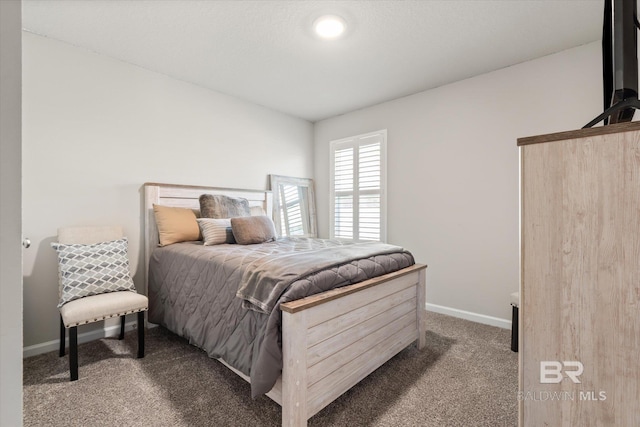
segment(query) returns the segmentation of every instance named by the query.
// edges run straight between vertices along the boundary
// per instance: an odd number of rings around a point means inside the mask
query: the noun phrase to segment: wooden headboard
[[[214,187],[153,183],[144,183],[144,233],[145,269],[144,273],[145,281],[145,294],[147,294],[149,260],[152,252],[159,243],[159,238],[153,208],[154,204],[158,205],[189,208],[199,211],[199,197],[203,194],[225,195],[231,197],[248,199],[250,206],[259,206],[263,208],[266,215],[272,216],[272,191],[259,190],[237,189]]]

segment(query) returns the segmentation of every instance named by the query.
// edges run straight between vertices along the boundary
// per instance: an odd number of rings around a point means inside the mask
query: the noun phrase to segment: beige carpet
[[[128,333],[124,341],[108,338],[79,346],[79,381],[68,382],[68,359],[54,352],[24,359],[24,426],[280,426],[280,406],[265,397],[252,401],[248,384],[225,367],[185,341],[162,328],[152,328],[146,335],[146,355],[144,359],[135,359],[136,333]],[[410,346],[309,420],[309,426],[517,426],[517,354],[510,351],[510,331],[433,313],[428,313],[427,348],[422,352]]]

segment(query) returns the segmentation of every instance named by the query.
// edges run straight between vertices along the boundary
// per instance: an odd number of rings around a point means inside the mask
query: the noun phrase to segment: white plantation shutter
[[[385,168],[386,144],[386,131],[380,131],[331,142],[331,237],[349,239],[360,241],[384,241],[386,237],[385,216],[385,194],[386,172]]]
[[[359,146],[358,167],[358,189],[359,187],[358,217],[359,231],[358,240],[381,240],[381,162],[381,156],[382,148],[380,138],[375,138],[379,140],[372,143],[366,143]]]
[[[336,195],[333,198],[334,206],[333,210],[334,216],[334,224],[333,228],[334,236],[338,238],[353,239],[354,233],[353,205],[354,189],[353,177],[354,171],[354,147],[348,147],[344,149],[339,149],[334,152],[334,164],[333,187]]]

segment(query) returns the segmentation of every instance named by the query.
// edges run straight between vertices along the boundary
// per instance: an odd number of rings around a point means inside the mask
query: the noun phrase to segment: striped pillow
[[[232,232],[230,219],[228,218],[221,219],[207,218],[197,218],[197,222],[201,232],[205,246],[216,245],[226,243],[236,243]]]

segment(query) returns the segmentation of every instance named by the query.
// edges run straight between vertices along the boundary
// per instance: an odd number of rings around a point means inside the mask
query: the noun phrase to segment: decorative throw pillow
[[[157,228],[159,233],[160,246],[164,246],[185,241],[195,241],[200,240],[200,230],[196,221],[196,216],[192,209],[176,207],[171,207],[153,204],[153,206]]]
[[[83,297],[118,291],[136,291],[130,275],[128,256],[127,252],[128,244],[127,237],[117,240],[89,245],[81,244],[73,244],[51,243],[52,248],[57,251],[59,276],[61,289],[60,301],[57,307],[61,307],[66,303]]]
[[[205,246],[212,245],[216,245],[226,243],[236,243],[232,232],[230,218],[223,219],[211,218],[198,218],[197,222],[201,232]]]
[[[247,217],[243,217],[231,218],[231,225],[234,237],[237,243],[243,245],[270,242],[276,239],[275,227],[273,221],[267,216],[251,216]]]
[[[206,218],[228,218],[250,216],[251,212],[248,200],[243,198],[234,198],[222,195],[203,194],[199,198],[201,217]]]

